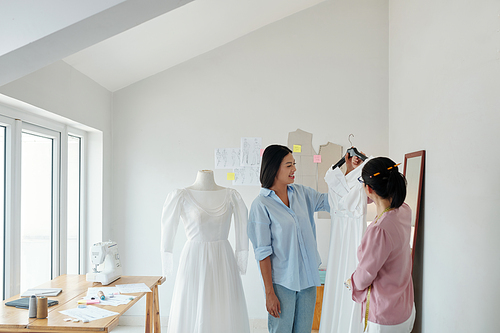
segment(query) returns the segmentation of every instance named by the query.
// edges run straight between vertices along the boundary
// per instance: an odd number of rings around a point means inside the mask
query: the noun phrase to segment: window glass
[[[20,260],[21,274],[20,282],[21,292],[29,288],[35,287],[51,279],[52,263],[52,245],[53,189],[53,139],[27,133],[22,133],[21,178],[21,256]]]

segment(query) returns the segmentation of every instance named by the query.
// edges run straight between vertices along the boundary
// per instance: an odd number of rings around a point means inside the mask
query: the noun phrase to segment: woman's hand
[[[269,314],[276,318],[280,317],[281,310],[280,303],[274,291],[274,287],[272,281],[272,269],[270,255],[264,259],[260,261],[260,266],[264,284],[265,288],[266,304],[266,308]]]
[[[280,318],[279,314],[281,313],[280,303],[277,297],[274,292],[270,292],[272,293],[266,293],[266,307],[269,314],[276,318]]]
[[[346,170],[346,175],[353,170],[359,166],[363,163],[363,160],[362,160],[356,156],[354,156],[350,157],[348,152],[345,156]],[[365,155],[362,151],[361,153],[364,155]]]
[[[348,279],[344,282],[345,287],[350,290],[351,290],[352,286],[352,283],[350,278]]]

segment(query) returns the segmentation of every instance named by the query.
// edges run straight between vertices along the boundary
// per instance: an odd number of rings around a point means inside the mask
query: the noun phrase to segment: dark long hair
[[[276,176],[279,169],[282,161],[285,156],[292,152],[288,147],[280,145],[270,145],[265,149],[263,153],[261,166],[260,177],[261,186],[264,188],[268,188],[272,187]]]
[[[365,184],[373,189],[377,195],[384,199],[391,199],[391,208],[398,208],[403,204],[406,197],[406,180],[403,174],[400,173],[397,166],[395,166],[396,163],[390,159],[385,157],[378,157],[368,161],[363,168],[362,173],[362,177]]]

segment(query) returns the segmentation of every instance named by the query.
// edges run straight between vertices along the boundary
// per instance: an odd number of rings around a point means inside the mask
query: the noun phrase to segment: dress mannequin
[[[225,188],[220,186],[215,183],[213,172],[212,170],[199,170],[194,184],[186,188],[191,190],[208,191],[213,191],[225,189]]]
[[[191,197],[204,208],[212,209],[222,206],[226,200],[227,192],[227,188],[220,186],[215,183],[213,171],[211,170],[199,170],[194,184],[186,188],[186,189]]]
[[[248,238],[246,230],[248,214],[246,206],[238,192],[233,189],[220,186],[215,183],[213,170],[200,170],[193,185],[183,189],[176,189],[168,195],[164,205],[162,214],[161,247],[163,274],[170,280],[174,272],[172,253],[178,224],[182,220],[186,233],[187,239],[181,254],[175,280],[167,333],[231,333],[235,332],[250,333],[249,323],[244,293],[240,275],[246,272],[248,253]],[[234,251],[228,239],[232,220],[235,234]]]

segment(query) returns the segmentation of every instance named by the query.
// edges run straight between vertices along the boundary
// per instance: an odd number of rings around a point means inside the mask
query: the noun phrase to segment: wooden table
[[[92,321],[88,323],[78,322],[66,322],[62,319],[69,317],[60,313],[59,311],[77,308],[77,301],[86,295],[88,288],[101,287],[101,283],[86,282],[86,275],[62,275],[35,288],[62,288],[63,292],[56,297],[48,297],[49,300],[56,300],[60,303],[47,309],[49,313],[47,319],[28,318],[28,310],[3,305],[7,302],[21,298],[17,295],[4,301],[0,309],[0,332],[21,332],[42,333],[73,332],[78,333],[101,332],[109,332],[118,325],[119,317],[124,313],[141,298],[146,294],[146,316],[145,333],[161,333],[159,309],[158,286],[164,282],[164,278],[157,276],[123,276],[114,282],[103,287],[109,287],[120,284],[144,283],[153,291],[146,293],[132,293],[136,297],[126,305],[112,306],[105,306],[95,305],[104,309],[120,313],[118,315]]]

